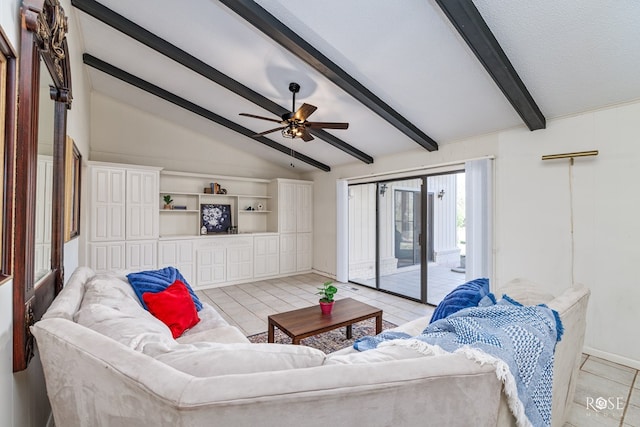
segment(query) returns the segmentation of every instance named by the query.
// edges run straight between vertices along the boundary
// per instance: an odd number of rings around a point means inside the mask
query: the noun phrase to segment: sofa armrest
[[[498,300],[504,294],[524,305],[535,305],[543,303],[547,303],[554,299],[554,295],[540,291],[540,286],[526,279],[518,278],[508,282],[504,285],[495,291],[495,295]]]

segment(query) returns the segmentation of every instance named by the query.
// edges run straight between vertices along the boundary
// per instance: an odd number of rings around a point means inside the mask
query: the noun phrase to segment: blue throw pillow
[[[476,307],[483,298],[489,294],[489,278],[478,278],[460,285],[447,295],[445,297],[436,308],[430,321],[430,323],[448,316],[462,309],[470,307]]]
[[[161,269],[127,274],[127,278],[134,290],[144,308],[149,310],[143,299],[143,293],[148,292],[155,293],[163,291],[171,285],[177,280],[180,280],[186,287],[198,311],[202,310],[202,304],[191,287],[177,269],[173,267],[168,267]]]

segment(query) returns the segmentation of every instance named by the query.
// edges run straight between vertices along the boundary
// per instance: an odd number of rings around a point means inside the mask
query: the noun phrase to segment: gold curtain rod
[[[596,156],[599,154],[598,150],[590,150],[592,151],[587,151],[567,153],[547,155],[542,155],[542,160],[562,159],[567,158],[583,157],[590,156]]]

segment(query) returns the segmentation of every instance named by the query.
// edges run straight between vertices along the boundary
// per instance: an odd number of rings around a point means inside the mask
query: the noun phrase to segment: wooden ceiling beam
[[[424,148],[430,151],[434,151],[438,149],[437,143],[369,90],[350,75],[263,8],[252,0],[219,0],[225,5],[256,28],[315,69],[331,81]]]
[[[435,0],[497,85],[531,131],[546,128],[546,120],[544,116],[490,29],[471,0]]]
[[[103,72],[111,76],[184,109],[250,138],[267,146],[326,172],[332,170],[329,166],[264,137],[253,137],[257,132],[253,131],[227,119],[198,105],[165,90],[93,56],[86,53],[82,55],[84,64]]]
[[[191,70],[280,117],[290,111],[221,72],[195,57],[97,2],[93,0],[71,0],[72,5],[78,9],[111,27]],[[373,163],[373,157],[354,147],[324,130],[314,130],[314,135],[335,147],[367,164]]]

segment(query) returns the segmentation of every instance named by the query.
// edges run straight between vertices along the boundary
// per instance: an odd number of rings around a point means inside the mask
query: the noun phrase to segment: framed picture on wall
[[[202,226],[206,227],[208,233],[226,233],[232,224],[231,206],[228,204],[201,204],[201,218]]]
[[[80,183],[82,157],[72,138],[67,135],[65,153],[66,153],[65,164],[65,242],[79,235],[80,233],[80,201],[81,181]]]

